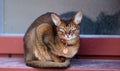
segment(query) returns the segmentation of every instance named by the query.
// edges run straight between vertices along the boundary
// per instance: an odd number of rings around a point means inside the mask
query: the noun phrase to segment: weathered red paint
[[[81,45],[79,51],[79,53],[77,54],[82,55],[101,55],[110,56],[108,55],[113,56],[120,56],[120,38],[109,38],[105,37],[107,38],[103,38],[97,37],[99,38],[81,38]]]
[[[87,59],[88,58],[95,59],[99,58],[97,59],[105,59],[107,57],[108,57],[107,59],[120,59],[120,38],[99,38],[101,37],[93,38],[81,37],[80,40],[81,40],[80,44],[80,48],[78,54],[77,53],[78,57],[76,58],[80,59],[78,58],[83,58]],[[23,45],[23,36],[0,36],[0,58],[3,57],[1,58],[7,57],[4,59],[7,59],[8,57],[8,53],[10,56],[11,54],[13,58],[17,58],[19,57],[23,59],[24,50]],[[13,61],[9,61],[9,58],[8,61],[4,63],[6,63],[11,64],[9,63],[13,62],[11,65],[13,65],[13,66],[6,66],[8,65],[3,66],[1,62],[0,70],[1,71],[40,71],[38,70],[43,71],[64,71],[62,70],[67,71],[120,71],[120,69],[112,69],[104,68],[106,69],[90,68],[79,68],[75,67],[66,69],[40,69],[28,67],[26,67],[23,62],[14,60],[15,59],[12,59]],[[18,67],[14,66],[14,63],[14,62],[17,63],[23,64],[20,68],[19,65],[20,64],[15,64],[18,65]],[[4,61],[0,61],[2,62]]]
[[[107,37],[105,38],[101,38],[97,37],[98,38],[93,38],[81,37],[80,40],[81,40],[80,44],[80,48],[78,54],[79,55],[105,55],[109,56],[107,55],[116,56],[120,56],[120,38],[107,38]],[[0,36],[0,54],[22,54],[24,53],[23,42],[23,36]]]
[[[23,37],[21,36],[0,36],[0,54],[23,54]]]
[[[86,60],[76,60],[78,61],[73,60],[76,62],[72,64],[71,67],[70,67],[66,69],[51,69],[53,68],[49,69],[35,68],[30,67],[25,65],[24,59],[22,58],[0,58],[0,71],[120,71],[119,65],[120,66],[118,63],[120,63],[118,60],[117,62],[114,60],[111,61],[107,60],[107,62],[103,60],[102,61],[104,62],[101,62],[101,60],[98,61],[89,59],[89,61],[88,59],[86,63]],[[82,61],[82,63],[80,62]]]

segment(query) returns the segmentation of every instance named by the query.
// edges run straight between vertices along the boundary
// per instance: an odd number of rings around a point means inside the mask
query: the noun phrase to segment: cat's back
[[[51,14],[53,14],[53,12],[48,12],[40,16],[32,23],[28,29],[28,31],[27,32],[36,27],[43,23],[46,23],[54,25],[53,24],[51,17]]]
[[[24,36],[23,41],[28,40],[30,35],[31,35],[32,30],[38,26],[44,23],[48,23],[51,27],[52,26],[53,29],[57,28],[56,27],[53,22],[51,16],[51,14],[56,14],[52,12],[48,12],[40,16],[36,19],[35,19],[31,25],[29,27],[26,32]],[[57,32],[55,30],[52,31]],[[47,28],[46,27],[46,29],[47,29]]]

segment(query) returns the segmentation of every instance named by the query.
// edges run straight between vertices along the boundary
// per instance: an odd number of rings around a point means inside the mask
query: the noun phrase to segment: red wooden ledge
[[[80,58],[72,60],[72,64],[70,68],[66,69],[41,69],[29,67],[26,66],[24,62],[23,56],[24,52],[23,43],[23,36],[19,35],[15,36],[17,35],[0,35],[0,71],[39,71],[37,70],[44,71],[64,71],[62,70],[67,71],[65,70],[70,71],[120,71],[120,37],[115,37],[107,36],[103,37],[99,36],[91,37],[81,36],[80,39],[81,40],[80,45],[81,43],[80,48],[76,58]],[[118,59],[116,60],[92,60],[89,58],[96,59],[106,59],[104,58],[111,59]],[[12,58],[8,58],[8,56],[11,57],[12,55]],[[17,57],[23,57],[21,58],[15,58]],[[80,59],[82,58],[87,58],[85,59]],[[5,57],[7,58],[4,58]]]
[[[120,37],[110,37],[112,36],[106,37],[98,37],[100,36],[96,37],[87,37],[83,35],[80,37],[81,42],[80,43],[80,48],[78,54],[78,55],[85,56],[91,55],[94,56],[110,56],[115,57],[113,56],[118,57],[120,56]],[[0,35],[0,54],[4,55],[5,54],[10,54],[19,55],[23,55],[24,51],[23,48],[24,50],[23,45],[23,36],[18,36],[20,35],[16,36],[12,36],[6,35],[7,36],[2,35],[1,37]]]
[[[21,36],[0,36],[0,54],[5,54],[3,53],[7,54],[11,53],[9,54],[15,54],[13,53],[18,54],[23,54],[23,39],[22,41],[23,37]]]
[[[114,56],[112,55],[119,56],[120,56],[120,38],[109,38],[111,37],[107,38],[109,37],[103,38],[99,38],[101,37],[97,38],[81,38],[81,46],[79,50],[79,54],[82,55],[109,55]]]
[[[70,62],[72,62],[71,67],[70,67],[66,69],[45,69],[35,68],[29,67],[25,65],[24,60],[23,58],[0,58],[0,71],[39,71],[37,70],[42,71],[120,71],[120,60],[95,60],[91,59],[93,60],[89,59],[81,59],[77,60],[75,59]]]

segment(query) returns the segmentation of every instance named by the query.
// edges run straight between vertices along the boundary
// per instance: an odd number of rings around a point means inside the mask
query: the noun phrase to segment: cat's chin
[[[65,37],[64,39],[67,40],[74,40],[72,39],[76,38],[76,36],[72,37],[68,37],[70,38]]]

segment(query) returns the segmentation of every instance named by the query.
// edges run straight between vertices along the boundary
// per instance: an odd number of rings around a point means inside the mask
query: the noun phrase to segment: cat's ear
[[[61,24],[61,20],[59,16],[55,14],[51,14],[51,17],[55,25],[58,26]]]
[[[79,24],[81,22],[82,18],[82,12],[80,11],[78,11],[75,15],[73,19],[73,21],[75,24]]]

